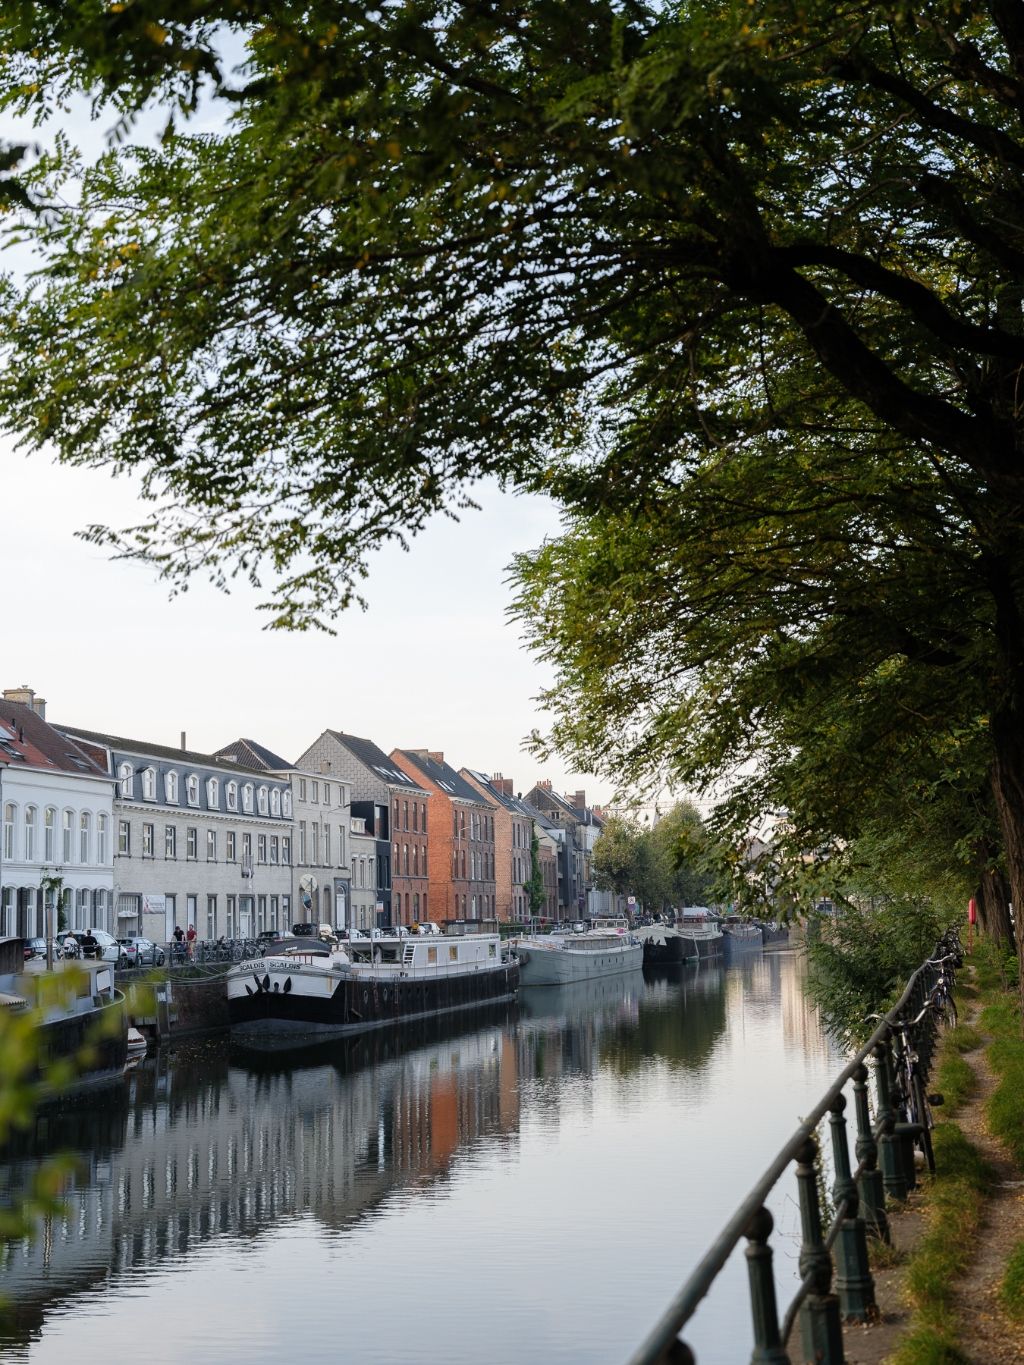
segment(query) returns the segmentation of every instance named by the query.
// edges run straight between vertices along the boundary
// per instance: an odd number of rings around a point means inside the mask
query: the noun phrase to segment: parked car
[[[106,931],[96,928],[91,928],[85,931],[74,931],[73,936],[79,944],[84,956],[103,959],[124,967],[132,965],[129,956],[118,941]]]
[[[36,958],[46,958],[47,952],[45,938],[39,937],[33,937],[25,940],[24,945],[24,958],[26,961]]]
[[[165,951],[161,946],[148,939],[141,936],[133,935],[117,940],[130,959],[130,964],[134,966],[162,966],[165,961]]]

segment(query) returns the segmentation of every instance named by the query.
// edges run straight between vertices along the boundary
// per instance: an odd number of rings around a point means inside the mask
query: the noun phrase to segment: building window
[[[284,817],[290,819],[292,815],[292,798],[290,790],[285,790],[282,799],[282,813]]]
[[[319,852],[319,841],[320,835],[318,822],[312,822],[311,826],[310,849],[311,858],[310,859],[312,865],[316,866],[318,862]]]
[[[176,826],[168,823],[165,827],[165,859],[176,860]]]
[[[199,777],[195,774],[189,774],[186,779],[186,798],[188,806],[197,807],[199,803]]]
[[[24,819],[25,831],[24,829],[25,861],[35,861],[36,825],[37,808],[31,805],[26,807]]]
[[[265,864],[267,861],[267,835],[260,833],[257,839],[257,859],[260,864]]]
[[[331,853],[330,849],[331,843],[331,832],[330,825],[325,823],[323,827],[323,865],[328,868],[331,864]]]
[[[226,898],[226,914],[227,918],[226,933],[229,938],[237,937],[237,897],[229,894]]]
[[[198,843],[196,827],[187,827],[186,834],[186,856],[187,860],[196,860]]]
[[[119,765],[118,773],[119,781],[119,793],[122,798],[127,799],[131,799],[133,795],[133,769],[130,763],[124,762]]]
[[[420,898],[419,893],[413,893],[413,922],[419,922],[420,904]]]
[[[427,803],[423,802],[421,809],[421,832],[426,833],[427,831]]]
[[[220,785],[219,780],[215,777],[210,777],[207,781],[207,805],[209,809],[214,810],[219,809],[220,799]]]
[[[230,863],[236,862],[236,832],[232,830],[226,833],[226,860]]]
[[[291,899],[289,895],[285,895],[281,897],[282,915],[282,923],[287,926],[290,922],[290,909]]]
[[[154,855],[154,824],[146,822],[142,826],[142,857],[151,859]]]
[[[66,808],[63,813],[62,828],[62,856],[64,864],[71,864],[73,855],[73,812]]]
[[[164,776],[165,800],[170,804],[178,804],[179,800],[179,774],[175,771],[169,771]]]
[[[197,894],[190,894],[186,896],[186,917],[189,927],[195,927],[198,916],[197,912],[198,900]]]
[[[225,788],[226,808],[230,811],[236,811],[238,807],[238,783],[232,780],[227,782]]]
[[[80,844],[80,863],[87,864],[90,860],[91,830],[91,816],[89,812],[81,812],[79,822]]]
[[[311,783],[311,803],[319,803],[319,785],[318,781],[314,780]]]
[[[245,783],[242,789],[243,812],[247,813],[252,813],[254,796],[254,786],[250,783]]]
[[[6,803],[4,807],[3,848],[3,855],[6,862],[14,859],[14,845],[16,808],[13,803]]]
[[[257,794],[257,799],[258,813],[261,815],[267,815],[268,811],[268,787],[261,785]]]
[[[299,779],[299,801],[305,801],[307,797],[307,785],[305,779]]]
[[[412,814],[413,818],[413,831],[418,832],[419,803],[415,801],[413,803],[413,810]]]
[[[267,898],[264,894],[257,897],[257,928],[259,933],[263,933],[266,928]]]
[[[142,795],[144,800],[156,801],[157,776],[155,769],[151,767],[146,767],[141,773]]]
[[[97,864],[102,865],[106,863],[108,858],[107,842],[108,826],[108,818],[106,814],[100,813],[97,818],[96,851],[96,858]]]
[[[270,896],[270,929],[277,930],[281,927],[279,921],[279,898],[276,896]]]
[[[277,865],[279,861],[279,837],[275,835],[270,837],[270,864]]]
[[[217,897],[214,893],[207,896],[207,920],[206,933],[207,939],[213,941],[216,937],[216,925]]]
[[[130,856],[130,823],[126,820],[120,820],[118,826],[118,854],[123,855]]]
[[[56,810],[52,807],[46,807],[44,814],[44,861],[48,864],[55,862],[56,816]]]
[[[242,838],[242,860],[245,865],[249,867],[249,874],[251,877],[252,845],[252,837],[251,833],[244,832]]]
[[[282,862],[286,865],[291,865],[291,840],[289,836],[284,836],[282,839]]]
[[[405,876],[410,876],[410,868],[409,845],[404,843],[403,848],[404,861],[403,863]]]
[[[270,795],[271,803],[271,815],[276,817],[280,815],[281,807],[281,793],[279,788],[273,788]]]
[[[217,836],[216,831],[208,828],[206,840],[206,855],[207,861],[216,861],[217,855]]]

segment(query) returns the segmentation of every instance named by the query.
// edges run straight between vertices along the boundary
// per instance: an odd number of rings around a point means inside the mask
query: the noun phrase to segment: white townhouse
[[[114,782],[100,763],[45,720],[45,701],[27,687],[4,689],[0,712],[0,936],[46,936],[45,900],[56,910],[55,897],[60,894],[65,927],[80,929],[95,927],[113,932],[116,921],[113,909]],[[52,914],[50,930],[57,934],[59,913]]]
[[[114,877],[119,935],[138,932],[158,942],[167,942],[176,927],[195,927],[199,939],[249,937],[270,928],[286,928],[292,921],[292,798],[288,779],[251,771],[241,765],[186,749],[184,733],[179,749],[68,726],[56,727],[114,778]]]

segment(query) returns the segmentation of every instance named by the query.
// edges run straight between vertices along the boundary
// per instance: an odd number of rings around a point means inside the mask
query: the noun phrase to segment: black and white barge
[[[263,956],[239,963],[227,975],[227,1000],[232,1032],[250,1038],[284,1036],[317,1038],[347,1035],[515,998],[520,972],[515,958],[504,959],[498,934],[436,935],[353,940],[335,945],[299,937],[268,945]]]

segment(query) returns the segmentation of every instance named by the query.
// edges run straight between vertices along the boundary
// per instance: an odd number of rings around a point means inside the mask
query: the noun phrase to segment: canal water
[[[313,1362],[623,1362],[635,1348],[779,1147],[834,1076],[839,1063],[802,991],[802,960],[785,953],[748,956],[743,962],[524,991],[519,1006],[456,1019],[396,1038],[380,1035],[297,1053],[253,1054],[218,1039],[141,1063],[121,1084],[41,1115],[34,1132],[0,1163],[0,1202],[27,1190],[41,1155],[70,1150],[79,1158],[62,1213],[42,1220],[35,1240],[6,1247],[0,1267],[0,1360],[89,1364],[119,1360],[260,1365]],[[739,1252],[685,1334],[702,1365],[731,1365],[749,1357],[751,1343],[745,1265]],[[774,1201],[776,1269],[782,1305],[796,1285],[799,1226],[794,1184],[786,1183]]]

